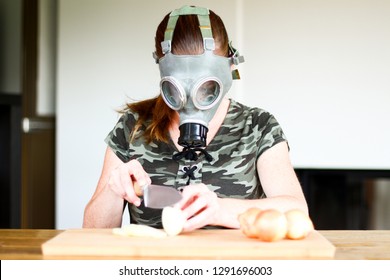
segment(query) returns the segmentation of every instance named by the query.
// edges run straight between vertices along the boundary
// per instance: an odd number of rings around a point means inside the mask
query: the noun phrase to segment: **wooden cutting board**
[[[63,232],[42,245],[42,252],[45,257],[60,257],[82,256],[118,258],[124,258],[181,259],[305,259],[309,258],[320,259],[326,259],[333,258],[336,248],[318,232],[314,231],[303,240],[283,240],[275,242],[265,242],[245,237],[240,230],[200,230],[171,237],[161,238],[131,237],[114,235],[110,229],[72,229]]]

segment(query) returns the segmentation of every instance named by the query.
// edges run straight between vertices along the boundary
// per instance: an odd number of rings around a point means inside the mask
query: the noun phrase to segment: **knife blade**
[[[136,194],[140,196],[141,195],[143,196],[144,202],[145,207],[159,209],[161,209],[167,206],[170,206],[181,200],[182,196],[181,192],[172,187],[166,186],[161,185],[149,184],[142,186],[135,184],[134,186]]]

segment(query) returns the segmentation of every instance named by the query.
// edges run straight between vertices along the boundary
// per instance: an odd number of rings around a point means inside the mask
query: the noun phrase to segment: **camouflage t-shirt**
[[[279,142],[287,140],[280,126],[273,115],[262,109],[248,107],[235,101],[231,100],[225,120],[215,136],[205,150],[214,158],[210,162],[205,159],[204,155],[200,154],[198,159],[194,161],[183,158],[177,161],[172,159],[173,155],[179,152],[170,137],[169,143],[157,142],[146,145],[142,134],[146,126],[142,126],[135,139],[129,144],[131,132],[137,119],[137,115],[129,111],[122,115],[114,128],[108,135],[105,140],[108,145],[123,162],[127,162],[133,159],[137,159],[149,175],[153,184],[172,186],[180,190],[190,183],[203,183],[220,197],[225,197],[247,199],[253,199],[260,198],[263,194],[255,163],[262,153]],[[156,227],[161,227],[161,210],[147,208],[141,203],[140,207],[129,205],[130,218],[132,223],[145,224]],[[188,174],[189,169],[194,170]]]

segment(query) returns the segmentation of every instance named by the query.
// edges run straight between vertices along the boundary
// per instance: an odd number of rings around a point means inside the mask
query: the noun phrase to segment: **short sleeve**
[[[253,120],[254,130],[260,132],[260,138],[259,136],[258,141],[257,159],[267,150],[277,144],[281,142],[287,142],[287,138],[283,131],[281,126],[273,115],[265,111],[261,110],[256,110],[253,116]]]
[[[134,126],[135,122],[134,118],[125,112],[120,118],[113,129],[109,133],[105,139],[105,141],[107,144],[113,151],[123,162],[127,162],[130,160],[129,149],[129,142],[130,132]]]

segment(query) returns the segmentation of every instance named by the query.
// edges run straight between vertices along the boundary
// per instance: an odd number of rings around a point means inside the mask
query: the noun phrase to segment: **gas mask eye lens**
[[[177,83],[174,79],[170,77],[166,77],[161,80],[160,85],[162,96],[165,102],[168,106],[174,110],[180,110],[184,105],[186,101],[186,97],[183,93],[185,89],[182,89],[181,85]]]
[[[204,110],[208,109],[213,106],[216,101],[220,99],[221,95],[221,83],[220,83],[216,80],[212,79],[212,80],[208,79],[205,81],[199,82],[197,87],[195,87],[195,91],[193,97],[193,101],[195,105],[198,109]]]

